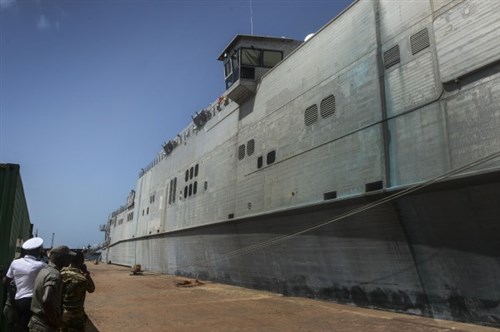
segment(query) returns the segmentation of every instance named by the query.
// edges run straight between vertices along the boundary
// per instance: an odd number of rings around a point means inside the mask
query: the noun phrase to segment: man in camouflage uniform
[[[32,316],[28,326],[30,332],[57,332],[61,325],[62,309],[62,297],[63,285],[60,270],[64,267],[68,266],[71,262],[76,253],[72,251],[66,246],[60,246],[50,250],[49,264],[40,270],[35,280],[31,305]]]
[[[62,324],[59,332],[76,332],[85,331],[87,316],[84,310],[84,303],[86,295],[86,292],[92,293],[95,289],[95,285],[85,264],[84,263],[84,256],[82,252],[77,252],[77,253],[69,267],[63,268],[61,272],[63,283],[63,309]]]

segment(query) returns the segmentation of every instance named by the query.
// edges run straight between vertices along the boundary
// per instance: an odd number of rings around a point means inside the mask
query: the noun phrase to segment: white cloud
[[[41,15],[37,23],[37,27],[39,30],[43,30],[51,28],[50,27],[50,23],[46,16],[45,15]],[[0,0],[1,1],[3,0]]]
[[[16,0],[0,0],[0,10],[6,9],[12,6],[16,3]]]

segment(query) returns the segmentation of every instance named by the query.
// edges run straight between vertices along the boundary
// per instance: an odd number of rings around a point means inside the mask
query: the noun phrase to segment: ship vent
[[[383,182],[381,181],[378,181],[374,182],[365,184],[365,192],[369,192],[379,190],[383,188]]]
[[[329,200],[338,198],[337,197],[337,191],[331,191],[333,192],[324,193],[324,200]]]
[[[255,143],[254,139],[252,139],[247,142],[247,155],[250,156],[254,153],[255,147]]]
[[[425,28],[410,37],[411,47],[412,53],[413,55],[425,49],[430,46],[429,35],[428,30],[429,29]]]
[[[385,52],[384,53],[384,63],[385,69],[387,69],[399,63],[400,61],[400,56],[399,45],[396,45],[390,49]]]
[[[335,102],[335,98],[332,94],[321,101],[320,108],[321,118],[326,118],[334,114],[336,107]]]
[[[313,105],[306,109],[306,110],[304,114],[305,125],[308,126],[312,125],[314,123],[318,120],[318,112],[317,105]]]
[[[240,160],[244,159],[245,155],[245,145],[243,144],[239,146],[238,151],[238,159]]]
[[[233,219],[234,217],[234,213],[230,213],[232,214],[228,214],[228,219]]]

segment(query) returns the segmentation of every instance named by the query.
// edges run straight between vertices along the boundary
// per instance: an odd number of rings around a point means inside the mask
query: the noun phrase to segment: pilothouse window
[[[226,78],[232,74],[232,67],[230,59],[228,59],[225,63],[224,65],[225,69],[225,76]]]
[[[258,67],[272,68],[283,59],[283,52],[275,50],[267,50],[252,48],[246,48],[237,49],[230,57],[227,57],[224,63],[224,70],[226,85],[226,89],[230,88],[231,86],[241,78],[246,79],[255,79],[255,68]]]
[[[278,62],[282,60],[284,54],[280,51],[276,51],[264,50],[263,53],[263,67],[271,68],[275,66]]]
[[[231,56],[232,66],[233,71],[237,71],[239,67],[239,62],[238,53],[236,52]]]
[[[256,49],[242,49],[241,54],[241,61],[242,65],[259,66],[260,64],[260,50]]]
[[[225,77],[226,83],[226,88],[228,88],[239,79],[239,52],[235,52],[228,58],[224,64]]]

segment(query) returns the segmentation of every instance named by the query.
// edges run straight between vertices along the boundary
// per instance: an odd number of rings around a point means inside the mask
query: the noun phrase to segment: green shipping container
[[[33,226],[30,221],[26,200],[20,174],[20,166],[16,164],[0,164],[0,271],[0,276],[3,278],[11,262],[20,251],[20,247],[24,241],[32,237]],[[5,331],[5,324],[3,314],[4,292],[0,291],[0,302],[2,311],[0,314],[0,331]]]

